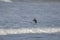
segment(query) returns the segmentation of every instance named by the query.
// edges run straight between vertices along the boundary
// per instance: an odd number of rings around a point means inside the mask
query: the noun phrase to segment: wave
[[[21,28],[17,29],[0,29],[0,35],[4,35],[11,34],[18,34],[31,33],[53,33],[60,32],[60,28]]]
[[[0,1],[9,2],[13,2],[10,0],[0,0]]]
[[[9,2],[60,2],[60,0],[0,0],[0,1]]]

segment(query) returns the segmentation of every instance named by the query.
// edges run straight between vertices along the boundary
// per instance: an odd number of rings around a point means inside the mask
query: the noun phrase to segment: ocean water
[[[60,3],[58,2],[28,2],[30,1],[26,2],[28,1],[22,2],[19,1],[19,2],[16,0],[14,1],[6,2],[0,1],[0,39],[3,40],[9,40],[7,39],[12,40],[59,40],[60,38],[59,39],[60,35],[60,33],[59,35],[60,31]],[[32,21],[34,17],[35,18],[37,19],[37,24],[36,24]]]
[[[14,3],[10,3],[0,2],[0,26],[3,26],[0,28],[5,28],[9,27],[7,28],[16,27],[14,26],[19,27],[30,27],[28,26],[33,27],[35,25],[38,27],[41,27],[39,26],[44,27],[60,27],[60,13],[59,9],[60,11],[60,7],[59,3],[28,3],[24,2],[20,3],[22,2],[18,3],[20,2]],[[35,24],[34,23],[32,20],[34,19],[32,18],[36,18],[38,22],[39,23]]]

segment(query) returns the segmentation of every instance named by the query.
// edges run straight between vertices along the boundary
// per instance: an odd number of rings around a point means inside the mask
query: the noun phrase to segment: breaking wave
[[[0,1],[9,2],[13,2],[10,0],[0,0]]]
[[[60,32],[60,28],[21,28],[17,29],[0,29],[0,35],[4,35],[11,34],[18,34],[31,33],[51,33]]]
[[[60,2],[60,0],[0,0],[0,1],[9,2]]]

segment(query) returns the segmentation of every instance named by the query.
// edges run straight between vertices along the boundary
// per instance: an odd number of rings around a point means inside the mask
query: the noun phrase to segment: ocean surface
[[[60,3],[58,2],[42,2],[38,1],[34,0],[36,1],[32,0],[34,1],[30,0],[32,1],[28,0],[30,1],[26,0],[25,1],[19,0],[14,0],[16,1],[12,0],[13,1],[9,0],[4,0],[2,1],[0,0],[0,40],[60,40]],[[35,17],[37,19],[37,23],[35,23],[32,21]]]

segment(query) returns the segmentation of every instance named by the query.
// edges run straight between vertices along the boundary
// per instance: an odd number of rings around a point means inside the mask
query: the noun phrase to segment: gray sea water
[[[33,27],[35,25],[32,20],[34,19],[32,18],[36,18],[38,22],[36,25],[38,27],[42,26],[40,27],[44,26],[42,27],[60,27],[60,4],[59,6],[60,3],[30,3],[22,2],[14,3],[10,3],[0,2],[0,26],[3,26],[0,28],[10,28],[15,26],[18,27],[30,27],[28,26]]]
[[[12,2],[10,1],[11,2],[6,2],[0,1],[0,36],[0,40],[60,40],[59,36],[60,37],[59,31],[60,32],[59,28],[60,30],[60,3],[58,2],[41,2],[37,1],[39,2],[34,1],[36,2],[32,1],[33,2],[26,0],[25,1],[19,0],[14,0],[16,1],[12,0]],[[28,31],[26,32],[24,32],[24,30],[26,31],[26,29],[22,30],[18,31],[18,32],[15,30],[20,29],[22,28],[27,28]],[[37,19],[37,24],[36,24],[32,21],[34,17],[35,18]],[[10,30],[10,32],[6,31],[8,30],[11,29],[12,29],[12,31]],[[39,30],[35,28],[41,28]],[[1,35],[1,34],[5,34],[6,32],[6,35]],[[58,32],[56,33],[51,33],[53,32]],[[45,33],[40,33],[40,32],[44,32]],[[24,34],[19,34],[19,33],[23,33]],[[52,28],[56,28],[54,29],[52,29]],[[50,30],[49,28],[50,28],[51,28]]]

